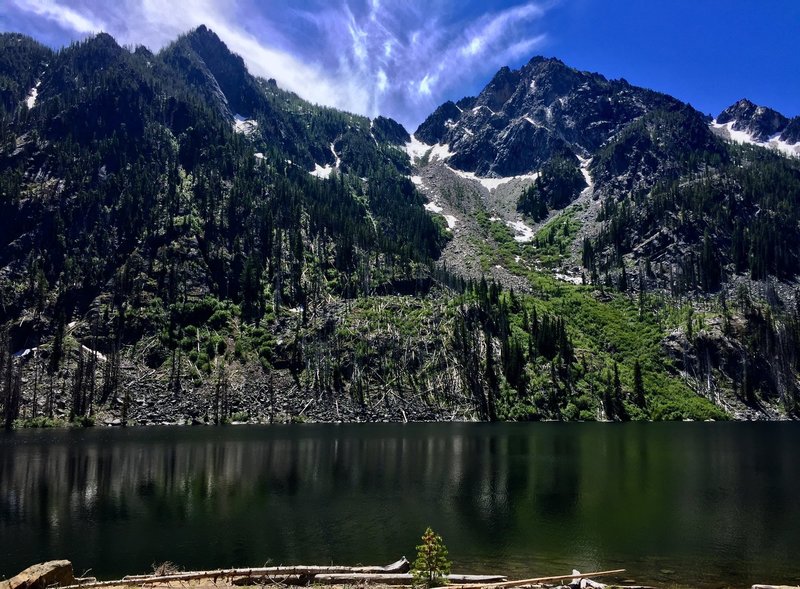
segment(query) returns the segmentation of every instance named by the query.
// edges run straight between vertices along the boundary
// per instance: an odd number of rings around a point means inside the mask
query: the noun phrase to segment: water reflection
[[[149,569],[151,563],[172,560],[188,568],[299,562],[389,562],[404,553],[410,557],[419,533],[430,524],[445,537],[453,557],[461,570],[492,570],[520,574],[561,572],[572,568],[627,567],[631,575],[648,582],[719,585],[724,579],[744,586],[757,581],[797,581],[793,558],[800,545],[800,509],[795,499],[800,477],[791,454],[800,441],[800,431],[791,424],[661,424],[612,426],[600,424],[408,425],[296,426],[182,429],[166,428],[12,433],[0,438],[0,574],[8,575],[34,561],[65,557],[103,577]]]

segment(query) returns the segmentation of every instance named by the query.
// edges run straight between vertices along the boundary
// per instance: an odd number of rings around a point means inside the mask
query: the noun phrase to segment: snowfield
[[[727,136],[732,141],[744,144],[751,144],[774,149],[786,155],[794,157],[800,157],[800,143],[790,144],[788,142],[780,140],[780,134],[776,134],[765,141],[756,140],[751,134],[746,131],[738,131],[733,128],[735,122],[733,121],[723,124],[716,123],[716,119],[711,123],[711,127],[720,131],[723,136]]]
[[[514,180],[534,180],[539,177],[540,173],[538,172],[532,174],[504,177],[491,178],[485,177],[481,177],[471,172],[465,172],[448,166],[448,169],[457,175],[463,178],[479,182],[483,186],[490,192],[500,186]]]

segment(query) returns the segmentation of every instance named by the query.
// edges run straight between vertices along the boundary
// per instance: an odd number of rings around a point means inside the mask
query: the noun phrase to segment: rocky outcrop
[[[436,109],[418,128],[415,133],[416,138],[426,143],[431,144],[441,143],[445,138],[449,127],[448,122],[453,124],[460,118],[462,111],[456,104],[451,101],[447,101]]]
[[[26,569],[10,579],[9,580],[0,582],[0,589],[43,589],[54,586],[64,586],[73,584],[75,579],[71,562],[67,560],[55,560],[34,565]]]
[[[800,143],[800,116],[792,118],[781,134],[780,139],[790,144]]]

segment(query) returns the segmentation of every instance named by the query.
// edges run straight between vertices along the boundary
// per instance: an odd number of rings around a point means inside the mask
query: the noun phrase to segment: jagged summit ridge
[[[663,108],[676,109],[682,104],[674,98],[628,84],[625,80],[609,80],[599,74],[584,72],[568,67],[558,59],[536,56],[518,71],[502,67],[477,97],[464,99],[458,103],[446,102],[421,124],[415,133],[416,138],[430,145],[437,144],[446,145],[450,153],[449,164],[456,169],[484,176],[508,176],[534,172],[554,157],[588,157],[635,119],[651,111]]]
[[[712,123],[712,127],[717,133],[726,138],[741,143],[749,143],[776,149],[785,154],[792,156],[800,156],[800,116],[790,119],[781,113],[768,107],[758,105],[747,99],[741,99],[721,112]]]

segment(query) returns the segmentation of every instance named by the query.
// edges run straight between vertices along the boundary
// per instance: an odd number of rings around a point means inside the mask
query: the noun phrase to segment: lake
[[[76,570],[105,578],[150,571],[153,564],[169,560],[187,569],[274,564],[387,564],[405,554],[411,560],[419,537],[428,524],[444,537],[456,572],[497,572],[521,577],[626,567],[626,578],[662,586],[748,586],[753,583],[800,583],[800,466],[794,452],[800,450],[800,425],[791,423],[647,423],[641,424],[541,423],[535,424],[379,424],[137,428],[22,431],[0,434],[0,577],[12,575],[32,563],[55,558],[71,559]]]

